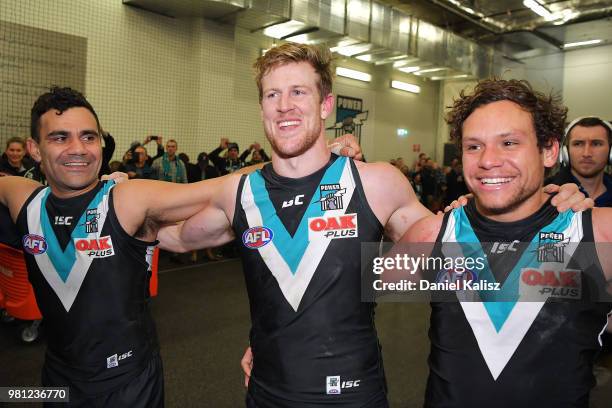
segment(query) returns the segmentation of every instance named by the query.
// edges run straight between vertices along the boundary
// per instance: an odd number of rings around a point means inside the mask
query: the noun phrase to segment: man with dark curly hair
[[[588,407],[589,393],[595,383],[592,373],[593,360],[601,345],[601,334],[612,306],[604,290],[612,283],[612,271],[608,254],[594,248],[592,243],[612,241],[612,232],[606,227],[612,220],[612,210],[599,208],[582,212],[556,212],[542,188],[545,169],[555,166],[567,111],[558,97],[535,92],[526,81],[491,79],[479,82],[472,94],[461,93],[447,117],[453,139],[457,142],[462,153],[465,180],[474,197],[467,205],[441,216],[431,216],[417,222],[401,240],[407,242],[436,242],[447,248],[450,243],[479,243],[476,254],[487,260],[473,279],[488,279],[500,284],[501,291],[495,295],[482,291],[476,292],[474,301],[466,301],[460,293],[449,302],[432,302],[430,370],[425,400],[425,407]],[[563,297],[557,292],[535,298],[527,296],[526,284],[535,284],[534,277],[545,276],[550,285],[559,284],[559,278],[579,269],[581,274],[571,282],[584,290],[590,287],[592,297]],[[565,257],[542,251],[565,246]],[[451,271],[437,277],[447,279]],[[601,290],[596,298],[592,288]]]

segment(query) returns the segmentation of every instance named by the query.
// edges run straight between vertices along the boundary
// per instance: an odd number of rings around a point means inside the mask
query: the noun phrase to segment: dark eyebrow
[[[51,132],[46,136],[50,137],[55,136],[62,136],[66,137],[69,136],[70,132],[66,130],[56,130]],[[85,129],[80,132],[80,135],[83,135],[94,134],[99,137],[98,131],[94,129]]]
[[[99,136],[99,134],[97,130],[95,129],[85,129],[80,132],[80,135],[95,134],[97,136]]]
[[[69,134],[69,132],[64,130],[58,130],[50,132],[47,136],[49,137],[52,136],[68,136]]]

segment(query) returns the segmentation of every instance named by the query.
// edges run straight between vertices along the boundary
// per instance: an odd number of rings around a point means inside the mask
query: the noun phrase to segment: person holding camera
[[[210,152],[208,157],[219,171],[221,175],[225,175],[231,173],[244,167],[244,162],[239,157],[239,149],[238,144],[234,142],[230,142],[228,138],[221,138],[219,147]],[[220,154],[225,150],[227,150],[225,157],[221,157]]]
[[[270,159],[265,152],[261,146],[258,142],[254,142],[254,143],[250,145],[248,149],[243,152],[240,157],[240,161],[242,161],[246,167],[248,166],[270,161]],[[249,154],[251,154],[251,160],[247,161]]]
[[[147,150],[142,145],[138,145],[131,149],[131,159],[125,164],[124,169],[130,179],[136,178],[143,179],[153,179],[153,171],[151,167],[147,161],[149,157],[147,154]]]

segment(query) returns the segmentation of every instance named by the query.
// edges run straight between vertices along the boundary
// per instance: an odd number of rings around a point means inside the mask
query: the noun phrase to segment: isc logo
[[[321,239],[353,238],[358,236],[358,231],[357,214],[346,214],[338,216],[318,217],[309,218],[308,222],[309,234],[309,241]]]
[[[107,357],[107,368],[111,368],[116,367],[119,365],[119,361],[123,360],[127,358],[132,357],[132,350],[129,351],[120,355],[117,354]]]
[[[108,257],[114,255],[113,246],[112,241],[110,236],[107,236],[96,239],[79,239],[75,240],[75,248],[80,252],[86,253],[87,256],[97,258],[101,258]]]
[[[360,386],[360,380],[353,380],[341,381],[341,376],[326,376],[326,394],[331,395],[337,394],[341,394],[343,389],[356,388]]]
[[[22,241],[23,245],[25,251],[33,255],[39,255],[45,253],[47,249],[47,244],[45,238],[41,236],[34,234],[29,234],[24,236]]]
[[[273,231],[269,228],[261,226],[250,228],[243,233],[242,239],[243,243],[247,248],[256,249],[264,246],[271,242],[273,238]]]

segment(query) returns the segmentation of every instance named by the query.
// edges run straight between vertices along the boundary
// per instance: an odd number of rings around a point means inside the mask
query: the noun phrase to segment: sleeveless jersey
[[[466,207],[454,210],[445,216],[437,242],[483,243],[479,252],[486,255],[486,269],[480,272],[490,281],[500,282],[502,291],[517,294],[515,302],[504,296],[504,301],[432,302],[430,333],[431,351],[428,362],[430,370],[426,393],[425,407],[536,407],[541,408],[588,407],[590,389],[596,384],[592,372],[593,361],[601,345],[601,338],[612,304],[550,297],[542,301],[523,301],[518,289],[524,273],[546,273],[548,262],[560,262],[564,271],[583,270],[582,283],[583,294],[595,285],[606,285],[599,262],[592,246],[578,244],[593,241],[591,212],[575,213],[570,211],[560,214],[548,202],[533,215],[521,221],[504,223],[484,218],[477,213],[474,203],[470,201]],[[557,259],[538,258],[538,250],[552,243],[551,248],[573,244],[573,254]],[[594,282],[587,282],[587,278],[594,278]],[[590,263],[585,268],[584,259]]]
[[[328,404],[345,407],[362,407],[374,400],[386,402],[386,391],[380,349],[374,323],[374,303],[361,303],[361,242],[380,242],[383,229],[367,202],[355,164],[349,159],[332,155],[329,163],[322,169],[306,177],[295,179],[282,177],[275,173],[271,165],[242,178],[239,185],[233,228],[241,243],[240,248],[249,299],[252,323],[250,339],[255,361],[248,391],[259,407],[314,407]]]
[[[112,191],[113,181],[99,184],[94,190],[73,198],[59,199],[51,194],[50,188],[40,188],[27,200],[18,217],[18,227],[23,237],[22,241],[30,280],[43,317],[48,346],[45,363],[47,373],[57,385],[71,385],[71,390],[90,395],[107,393],[122,385],[140,373],[158,349],[156,330],[148,309],[150,268],[150,261],[155,242],[143,242],[127,234],[120,225],[113,207]]]

